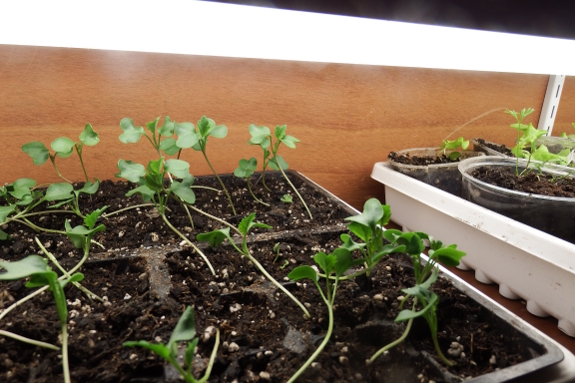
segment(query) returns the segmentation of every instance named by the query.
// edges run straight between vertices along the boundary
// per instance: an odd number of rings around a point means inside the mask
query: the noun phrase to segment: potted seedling
[[[569,149],[564,150],[556,154],[550,153],[546,146],[536,144],[537,139],[546,133],[538,130],[531,124],[524,124],[523,119],[534,110],[530,108],[517,112],[506,109],[506,113],[514,117],[517,122],[510,126],[518,131],[517,145],[511,150],[516,158],[491,157],[470,159],[459,164],[459,168],[463,178],[463,185],[462,195],[465,199],[575,244],[575,233],[572,229],[575,219],[575,179],[571,176],[574,170],[560,165],[566,165],[569,161]]]
[[[461,191],[461,178],[457,170],[457,164],[464,159],[483,155],[483,153],[465,150],[469,147],[469,140],[464,140],[462,136],[455,140],[444,140],[438,148],[421,148],[407,149],[396,152],[390,152],[388,156],[388,161],[394,169],[402,173],[455,195],[459,195]]]

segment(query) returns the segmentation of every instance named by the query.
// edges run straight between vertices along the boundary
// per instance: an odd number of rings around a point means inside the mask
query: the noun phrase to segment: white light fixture
[[[67,0],[20,0],[1,2],[0,44],[62,47],[268,59],[412,67],[523,73],[575,75],[575,41],[567,40],[423,25],[236,5],[184,0],[109,0],[89,1]]]

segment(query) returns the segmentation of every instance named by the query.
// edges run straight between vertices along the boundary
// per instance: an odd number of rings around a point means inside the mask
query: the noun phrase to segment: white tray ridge
[[[371,177],[385,185],[385,197],[392,210],[392,220],[402,226],[404,230],[423,231],[448,244],[455,243],[468,254],[462,260],[461,269],[474,269],[476,279],[484,283],[498,283],[500,294],[511,299],[523,298],[527,303],[527,310],[537,316],[553,316],[558,319],[558,328],[568,335],[575,337],[575,264],[575,245],[440,190],[395,171],[385,161],[374,164]]]

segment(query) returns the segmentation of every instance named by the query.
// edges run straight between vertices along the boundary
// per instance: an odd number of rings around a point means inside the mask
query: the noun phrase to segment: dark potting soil
[[[411,156],[408,154],[399,154],[393,151],[388,154],[388,160],[407,165],[424,166],[435,164],[444,164],[448,163],[459,162],[459,159],[452,160],[444,154],[439,154],[435,156]]]
[[[533,194],[560,197],[575,197],[575,179],[568,177],[555,180],[548,174],[540,174],[536,169],[521,177],[517,176],[515,172],[515,168],[489,167],[479,167],[470,173],[474,178],[490,184],[512,190]]]
[[[198,255],[185,246],[179,247],[180,239],[169,232],[152,208],[146,207],[101,219],[108,229],[94,238],[109,250],[103,252],[94,246],[94,260],[82,268],[85,278],[83,285],[103,298],[104,302],[91,301],[72,286],[67,286],[70,368],[73,382],[178,382],[177,373],[161,359],[143,348],[124,348],[121,343],[131,340],[166,342],[186,306],[195,307],[197,334],[201,339],[194,362],[195,377],[203,373],[214,343],[213,327],[221,332],[221,343],[209,382],[286,382],[314,351],[327,331],[327,310],[312,281],[289,282],[285,276],[298,265],[313,264],[312,257],[319,251],[330,252],[340,244],[339,233],[346,231],[341,218],[349,216],[320,195],[312,202],[318,218],[308,222],[302,209],[296,210],[297,201],[287,207],[279,202],[256,216],[263,222],[278,222],[274,229],[297,229],[285,234],[270,235],[270,239],[251,242],[249,247],[253,255],[309,309],[312,318],[304,319],[302,311],[284,294],[276,290],[249,261],[224,244],[215,249],[202,247],[217,273],[214,278]],[[340,282],[336,299],[334,331],[330,343],[298,382],[455,382],[469,376],[476,376],[532,358],[541,352],[536,345],[526,343],[508,325],[494,323],[491,314],[442,279],[434,286],[441,299],[438,309],[439,343],[445,354],[458,364],[446,370],[436,358],[426,322],[416,321],[407,340],[367,367],[365,362],[377,349],[401,336],[404,325],[392,322],[399,310],[401,290],[414,284],[410,257],[397,255],[384,259],[371,276]],[[59,352],[39,348],[0,336],[0,381],[37,383],[63,381]],[[50,293],[46,292],[14,309],[0,321],[1,329],[57,345],[60,331],[57,313]],[[11,225],[6,231],[13,235],[12,240],[0,242],[0,257],[15,260],[39,252],[27,227]],[[112,205],[110,211],[139,202],[137,198],[123,199],[128,185],[105,183],[96,197],[82,200],[82,209],[89,211],[104,204]],[[53,234],[38,236],[68,269],[80,259],[80,252],[69,245],[65,237]],[[0,282],[0,310],[30,293],[22,281]],[[177,227],[188,225],[187,215],[174,206],[169,216]],[[208,218],[202,227],[182,231],[193,239],[196,234],[220,226]],[[64,217],[54,214],[39,222],[61,228]],[[308,225],[323,223],[320,218],[332,226],[331,233],[318,235],[320,228]],[[457,358],[448,354],[453,342],[461,344],[463,351]],[[223,215],[233,220],[224,199],[220,194]],[[275,209],[285,209],[283,218],[268,214]],[[104,258],[132,254],[138,257],[110,260]],[[253,211],[251,206],[240,211],[246,215]],[[272,248],[279,241],[279,256]]]
[[[491,142],[485,140],[480,138],[475,139],[480,145],[494,150],[498,152],[507,156],[513,156],[513,155],[510,149],[504,145]]]

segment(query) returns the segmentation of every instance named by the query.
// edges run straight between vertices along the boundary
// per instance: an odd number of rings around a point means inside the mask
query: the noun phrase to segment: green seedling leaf
[[[168,344],[168,346],[179,341],[186,341],[194,338],[196,333],[195,328],[194,311],[192,307],[188,306],[180,318],[170,337]]]
[[[183,160],[174,159],[170,159],[165,162],[164,167],[165,171],[170,173],[176,177],[181,179],[185,178],[189,175],[189,171],[190,165],[189,163]]]
[[[109,206],[106,205],[86,215],[84,219],[84,225],[89,229],[93,229],[98,219],[101,215]]]
[[[389,244],[383,246],[381,250],[372,255],[371,260],[372,264],[376,264],[383,256],[394,253],[402,253],[406,252],[406,246],[404,245],[396,246]]]
[[[280,200],[281,202],[290,204],[293,203],[293,199],[291,195],[289,194],[284,194],[281,198]]]
[[[436,258],[440,262],[448,266],[458,266],[462,257],[466,255],[466,253],[462,251],[456,249],[456,245],[450,245],[450,246],[438,249],[439,250],[429,250],[429,254],[430,258]]]
[[[66,137],[61,137],[54,140],[51,144],[51,148],[56,152],[58,156],[62,158],[66,158],[70,156],[73,152],[76,142]]]
[[[39,273],[45,273],[50,270],[45,259],[37,255],[29,255],[29,256],[21,260],[9,262],[7,261],[0,261],[0,267],[6,270],[5,272],[0,272],[0,280],[15,280],[20,279]]]
[[[288,163],[283,159],[283,157],[278,155],[274,157],[269,160],[268,165],[272,170],[279,170],[280,165],[282,170],[287,170],[289,167]]]
[[[138,164],[131,161],[126,161],[121,158],[118,162],[117,167],[121,171],[114,176],[119,178],[123,178],[129,181],[134,183],[138,183],[142,177],[146,174],[146,169],[142,164]]]
[[[266,224],[257,222],[254,222],[255,218],[255,213],[251,213],[250,215],[242,219],[242,220],[238,226],[238,230],[245,236],[247,236],[248,232],[254,227],[267,229],[271,229],[273,227]]]
[[[177,146],[175,138],[166,138],[160,142],[159,149],[164,152],[168,155],[175,155],[181,149]]]
[[[101,225],[90,229],[84,226],[80,225],[76,226],[72,228],[68,219],[65,222],[65,230],[68,237],[72,242],[77,249],[83,249],[85,245],[89,245],[92,237],[96,232],[100,232],[105,231],[105,226]]]
[[[31,194],[31,189],[36,185],[36,181],[32,179],[28,178],[20,178],[13,182],[11,186],[9,193],[11,195],[15,198],[20,200],[26,196]]]
[[[305,278],[310,279],[316,283],[317,283],[318,279],[318,277],[316,271],[310,266],[306,265],[302,265],[297,267],[288,274],[288,278],[294,281],[300,280]]]
[[[239,178],[249,178],[255,171],[257,167],[257,160],[253,157],[252,156],[249,160],[241,159],[239,161],[239,166],[234,171],[234,176],[238,177]]]
[[[74,190],[74,194],[77,196],[82,193],[89,194],[87,195],[92,195],[96,193],[99,187],[99,181],[97,178],[93,184],[91,181],[86,181],[86,182],[82,188],[78,190]]]
[[[405,252],[411,255],[420,255],[424,250],[424,245],[422,240],[416,233],[412,232],[402,234],[397,240],[397,244],[404,245],[406,246]]]
[[[213,232],[197,234],[196,240],[201,242],[205,241],[209,241],[211,247],[216,247],[220,244],[227,238],[231,243],[232,239],[229,233],[230,229],[229,227],[225,227],[227,228],[211,231]]]
[[[70,183],[53,183],[47,188],[45,196],[45,200],[50,201],[59,201],[69,199],[72,197],[73,187]]]
[[[422,316],[425,314],[438,303],[438,296],[435,294],[433,292],[430,298],[425,307],[418,311],[409,310],[407,309],[403,310],[399,313],[395,319],[395,322],[399,322]]]
[[[175,126],[174,122],[171,120],[169,116],[165,116],[163,125],[162,125],[158,131],[159,134],[166,137],[170,137],[174,134]]]
[[[280,126],[278,125],[275,130],[274,133],[275,136],[277,140],[282,141],[283,138],[285,137],[286,133],[287,126],[285,125]]]
[[[26,153],[32,158],[35,165],[41,165],[45,163],[48,159],[50,154],[48,150],[43,143],[39,142],[31,142],[22,146],[22,150]]]
[[[81,273],[75,273],[68,279],[58,280],[58,282],[60,285],[62,289],[69,283],[78,282],[82,281],[84,279],[84,275]]]
[[[173,181],[170,186],[170,190],[176,194],[179,198],[185,202],[190,204],[194,204],[196,200],[196,197],[194,192],[191,188],[194,182],[194,177],[190,173],[181,181],[183,182]]]
[[[383,216],[380,220],[379,224],[383,226],[388,224],[390,220],[391,216],[391,211],[390,206],[386,204],[382,204],[382,207],[384,212]]]
[[[136,127],[133,122],[131,118],[123,118],[120,123],[120,127],[124,132],[118,137],[122,143],[137,143],[141,137],[141,136],[145,134],[143,127]]]
[[[438,269],[434,268],[432,273],[424,283],[408,288],[402,289],[403,292],[409,295],[413,295],[416,296],[419,294],[427,294],[427,292],[433,283],[435,283],[438,277]]]
[[[148,129],[152,134],[153,138],[155,136],[157,125],[159,121],[160,117],[160,116],[153,121],[147,123],[146,125]]]
[[[337,258],[335,263],[333,269],[337,277],[341,277],[353,264],[352,259],[351,252],[344,248],[337,248],[332,254]]]
[[[318,252],[313,258],[315,262],[319,265],[322,270],[324,271],[325,275],[330,275],[334,269],[335,264],[337,260],[336,256],[334,254],[328,255],[326,253],[322,252]]]
[[[403,234],[403,232],[399,230],[395,229],[387,229],[387,230],[383,232],[383,236],[388,242],[392,243],[396,243],[396,242]]]
[[[249,127],[249,131],[251,138],[249,142],[250,144],[259,145],[265,149],[269,147],[270,143],[269,136],[272,134],[269,128],[265,126],[259,126],[252,124]]]
[[[295,144],[300,142],[300,140],[294,137],[289,135],[285,135],[281,141],[283,143],[288,147],[293,149],[297,148]]]
[[[88,146],[94,146],[100,142],[99,136],[98,135],[93,129],[91,125],[92,124],[87,124],[85,127],[84,131],[80,134],[79,138],[82,143]]]
[[[142,341],[132,341],[124,342],[122,346],[129,347],[133,347],[138,346],[149,350],[153,352],[164,359],[169,360],[170,356],[170,349],[162,344],[153,344],[146,341],[140,340]]]
[[[11,238],[11,236],[2,230],[0,228],[0,241],[6,240],[10,240]]]
[[[355,222],[370,229],[372,233],[376,231],[376,227],[384,217],[384,209],[382,204],[375,198],[371,198],[366,201],[364,205],[363,212],[358,215],[345,218],[346,222],[347,221]]]
[[[204,116],[198,121],[197,125],[198,131],[201,139],[205,139],[209,135],[211,130],[215,128],[215,121],[205,116]]]
[[[209,135],[216,138],[224,138],[227,136],[228,132],[228,130],[226,126],[224,125],[218,125],[213,128],[210,131]]]
[[[155,194],[155,191],[151,189],[147,186],[145,185],[141,185],[131,190],[126,193],[126,196],[129,197],[136,194],[140,194],[145,202],[148,202],[152,200]]]
[[[342,234],[341,233],[340,238],[343,242],[342,247],[350,251],[351,252],[365,248],[366,244],[364,243],[357,243],[352,239],[350,235],[346,234]]]
[[[176,143],[178,147],[183,149],[192,147],[196,145],[199,141],[200,137],[196,131],[193,124],[189,122],[185,122],[181,123],[175,123],[175,131],[178,136]]]

